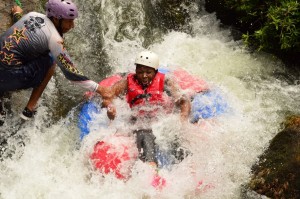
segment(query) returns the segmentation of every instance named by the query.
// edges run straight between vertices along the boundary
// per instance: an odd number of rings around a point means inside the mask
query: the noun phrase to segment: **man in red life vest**
[[[173,105],[179,107],[180,111],[180,116],[182,121],[187,121],[190,113],[190,100],[185,96],[180,93],[180,90],[175,83],[157,70],[159,66],[159,60],[157,55],[150,51],[144,51],[137,55],[135,62],[136,68],[135,74],[129,74],[109,88],[105,95],[102,95],[103,99],[103,104],[107,109],[107,115],[112,121],[116,115],[116,109],[113,103],[113,99],[118,96],[125,93],[126,95],[127,102],[135,114],[132,118],[134,121],[142,117],[143,118],[153,119],[158,113],[161,110],[168,113],[172,111]],[[142,161],[151,163],[152,165],[156,165],[157,161],[155,155],[155,137],[153,134],[151,129],[141,129],[133,131],[137,138],[137,146],[140,153],[139,156]]]

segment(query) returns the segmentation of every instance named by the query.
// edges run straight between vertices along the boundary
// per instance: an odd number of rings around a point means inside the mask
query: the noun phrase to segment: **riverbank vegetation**
[[[206,0],[206,9],[210,12],[216,12],[217,17],[221,20],[222,23],[233,26],[240,30],[243,33],[242,38],[245,44],[252,49],[263,51],[275,54],[286,62],[293,65],[299,65],[300,62],[298,58],[300,54],[300,2],[296,0],[267,0],[263,1],[257,0],[229,0],[225,1],[221,0]]]

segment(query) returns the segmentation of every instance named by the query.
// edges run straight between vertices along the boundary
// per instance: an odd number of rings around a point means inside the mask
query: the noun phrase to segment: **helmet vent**
[[[145,58],[148,59],[148,57]]]
[[[47,12],[46,13],[47,17],[54,17],[60,19],[74,19],[78,17],[78,10],[75,4],[70,0],[48,0],[48,1],[46,4],[46,8]],[[72,14],[72,15],[70,14],[71,12]]]

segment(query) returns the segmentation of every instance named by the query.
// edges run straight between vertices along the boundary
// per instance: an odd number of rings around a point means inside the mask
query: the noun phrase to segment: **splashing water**
[[[97,141],[116,132],[128,132],[130,128],[125,119],[131,113],[123,101],[117,99],[118,113],[117,119],[109,124],[109,128],[105,128],[96,121],[109,122],[104,113],[95,115],[95,122],[90,124],[91,132],[83,141],[79,141],[78,112],[83,91],[62,82],[62,78],[60,72],[52,79],[43,96],[35,120],[20,125],[17,114],[26,103],[29,92],[14,93],[11,100],[12,108],[8,123],[0,130],[7,134],[16,133],[7,139],[6,154],[11,150],[15,151],[11,156],[0,162],[0,199],[39,198],[45,199],[60,198],[177,198],[241,198],[241,186],[249,180],[251,167],[270,141],[280,129],[280,124],[287,114],[299,114],[300,106],[297,100],[300,96],[299,86],[296,79],[292,79],[282,64],[269,55],[250,53],[243,48],[240,43],[232,40],[229,30],[221,29],[214,15],[199,11],[197,6],[193,4],[188,8],[192,20],[188,23],[189,32],[170,31],[166,32],[156,27],[148,27],[143,1],[99,0],[87,0],[82,4],[78,4],[82,13],[73,32],[68,35],[66,39],[79,68],[84,69],[87,75],[97,81],[112,73],[130,71],[134,70],[134,58],[137,53],[146,48],[158,53],[162,66],[169,68],[178,66],[207,81],[212,88],[217,88],[229,106],[228,112],[208,120],[199,125],[180,124],[177,114],[162,118],[151,126],[159,144],[165,146],[175,135],[182,138],[182,145],[190,150],[192,154],[179,164],[174,165],[171,170],[163,169],[158,173],[166,179],[167,186],[160,191],[151,186],[152,171],[148,165],[138,161],[132,169],[132,177],[125,183],[109,175],[104,178],[92,168],[88,157]],[[62,109],[67,110],[67,114],[61,113]]]

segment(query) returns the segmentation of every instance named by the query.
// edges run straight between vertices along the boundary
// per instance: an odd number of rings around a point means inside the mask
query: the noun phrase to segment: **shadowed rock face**
[[[0,20],[1,24],[0,29],[0,34],[1,34],[7,30],[12,24],[11,11],[12,6],[15,5],[16,5],[14,0],[0,0]],[[31,11],[36,10],[37,7],[39,7],[42,1],[43,0],[21,0],[22,6],[23,11],[24,9],[24,13],[27,13]]]
[[[252,170],[253,176],[249,184],[250,188],[260,194],[267,196],[271,198],[295,198],[293,199],[300,198],[300,116],[293,116],[286,121],[284,130],[277,134],[271,142],[269,148],[265,152],[259,159],[258,163],[253,166]]]
[[[1,23],[0,30],[0,34],[1,34],[10,26],[12,22],[11,19],[10,14],[12,3],[12,1],[10,0],[1,0],[0,3],[0,19]]]
[[[149,19],[152,26],[156,26],[167,30],[180,30],[183,25],[187,23],[190,19],[189,14],[187,8],[191,3],[195,2],[195,0],[162,0],[160,1],[156,1],[156,3],[152,5],[151,1],[146,1],[144,2],[147,9],[145,9],[147,13]]]

